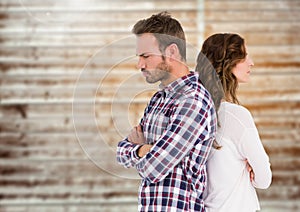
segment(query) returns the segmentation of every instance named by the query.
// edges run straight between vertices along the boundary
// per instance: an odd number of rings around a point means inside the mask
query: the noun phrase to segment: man
[[[198,74],[190,72],[186,64],[186,45],[184,32],[179,22],[167,13],[163,12],[139,21],[134,26],[132,31],[137,37],[137,55],[139,56],[138,67],[142,72],[148,83],[161,82],[160,86],[161,90],[154,94],[145,110],[140,124],[131,131],[127,138],[119,142],[117,150],[117,161],[125,167],[135,167],[142,179],[139,194],[139,211],[205,211],[202,196],[206,181],[206,160],[215,136],[216,122],[216,116],[213,104],[208,93],[198,80]]]

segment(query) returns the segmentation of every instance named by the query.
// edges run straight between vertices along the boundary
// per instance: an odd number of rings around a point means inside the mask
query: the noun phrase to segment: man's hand
[[[254,179],[254,175],[255,177],[254,172],[252,168],[246,159],[246,164],[248,172],[249,172],[250,179],[251,183]]]
[[[145,144],[139,148],[138,151],[138,155],[140,158],[146,155],[150,150],[153,145],[147,144]]]
[[[132,143],[136,144],[140,144],[141,145],[145,143],[145,139],[143,134],[142,129],[140,125],[137,126],[133,128],[128,136],[128,140]]]
[[[142,145],[138,150],[137,154],[138,154],[139,157],[142,157],[146,155],[150,150],[153,145],[147,144],[145,144],[145,139],[143,134],[142,129],[140,125],[137,126],[133,128],[128,136],[129,143],[130,142],[136,144]]]

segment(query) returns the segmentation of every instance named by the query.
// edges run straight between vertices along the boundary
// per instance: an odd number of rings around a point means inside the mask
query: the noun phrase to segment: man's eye
[[[144,57],[145,59],[149,57],[149,55],[143,55],[143,59]]]

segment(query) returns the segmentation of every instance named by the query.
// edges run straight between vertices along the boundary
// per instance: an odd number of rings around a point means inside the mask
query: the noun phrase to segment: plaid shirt
[[[144,115],[140,123],[143,129],[144,136],[147,144],[154,144],[150,152],[140,159],[137,155],[137,151],[140,145],[130,143],[126,138],[118,143],[117,154],[117,158],[118,162],[126,167],[135,167],[142,178],[139,194],[139,211],[151,211],[155,212],[168,211],[205,211],[202,195],[206,182],[206,161],[215,135],[216,125],[216,116],[214,108],[208,92],[205,89],[198,81],[198,75],[194,72],[173,82],[153,96],[149,104],[145,110]]]

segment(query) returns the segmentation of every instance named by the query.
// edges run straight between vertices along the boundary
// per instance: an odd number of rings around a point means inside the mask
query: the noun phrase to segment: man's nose
[[[136,66],[138,69],[144,69],[145,67],[145,60],[144,62],[143,58],[140,57],[138,60],[138,62]]]

